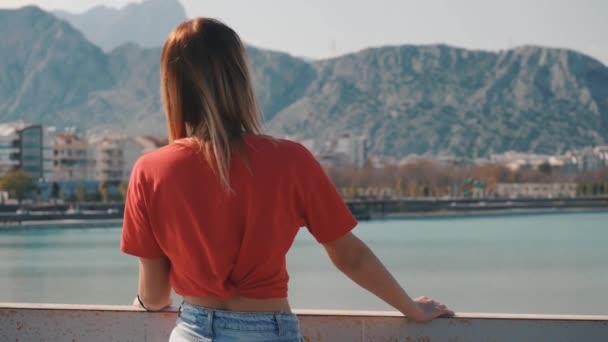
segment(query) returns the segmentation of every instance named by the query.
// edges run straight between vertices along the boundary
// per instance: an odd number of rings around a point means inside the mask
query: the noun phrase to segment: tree
[[[593,182],[592,189],[592,195],[597,195],[601,194],[600,189],[600,184],[594,183]]]
[[[399,177],[396,182],[395,186],[395,190],[397,194],[400,198],[403,197],[403,182],[401,177]]]
[[[413,180],[409,180],[407,186],[407,193],[408,197],[417,197],[418,195],[418,189],[419,187],[417,182]]]
[[[108,201],[109,191],[109,185],[107,180],[104,179],[99,182],[98,190],[102,198],[102,202],[106,203]]]
[[[538,166],[538,171],[542,173],[542,174],[549,175],[552,173],[552,167],[550,163],[548,162],[544,162]]]
[[[51,198],[56,202],[59,198],[61,194],[61,189],[60,185],[57,182],[53,182],[51,186]]]
[[[76,188],[76,198],[78,202],[85,202],[87,199],[87,190],[85,186],[83,185],[81,185]]]
[[[124,201],[126,200],[126,196],[128,188],[128,182],[123,181],[123,182],[120,183],[119,189],[122,200]]]
[[[473,179],[479,180],[484,182],[488,190],[490,191],[494,190],[499,182],[509,181],[509,170],[502,166],[498,165],[487,165],[480,165],[472,167],[469,173],[469,177]]]
[[[0,178],[0,190],[8,192],[12,196],[14,196],[18,201],[20,205],[22,201],[28,194],[36,189],[33,178],[26,172],[22,170],[15,170],[17,171],[12,171],[6,174]]]
[[[422,193],[423,197],[429,197],[430,195],[430,190],[429,186],[425,184],[425,185],[422,186]]]
[[[590,194],[591,190],[591,184],[583,183],[581,184],[579,184],[579,190],[578,188],[579,194],[579,195],[584,196],[586,196]]]

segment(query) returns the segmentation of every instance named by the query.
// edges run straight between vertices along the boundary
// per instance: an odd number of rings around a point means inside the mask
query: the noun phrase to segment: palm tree
[[[56,204],[56,203],[59,198],[61,193],[61,189],[60,185],[56,182],[53,182],[51,186],[51,197],[53,200],[54,204]]]
[[[120,194],[124,202],[126,200],[126,196],[128,188],[128,182],[122,181],[119,187]]]
[[[102,198],[102,202],[105,203],[108,201],[109,191],[109,185],[107,180],[103,179],[99,182],[98,190]]]

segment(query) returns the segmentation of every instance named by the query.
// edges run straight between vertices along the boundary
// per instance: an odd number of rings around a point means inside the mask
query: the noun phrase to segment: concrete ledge
[[[414,323],[395,312],[314,310],[296,310],[302,325],[302,331],[308,341],[348,342],[353,341],[418,341],[422,342],[441,341],[608,341],[608,316],[535,315],[461,313],[453,318],[439,319],[427,324]],[[0,303],[0,341],[166,341],[176,319],[175,308],[161,312],[150,313],[128,306],[104,305],[68,305]]]

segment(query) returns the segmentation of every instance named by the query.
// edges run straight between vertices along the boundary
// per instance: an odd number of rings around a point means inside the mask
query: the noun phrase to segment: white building
[[[7,173],[18,168],[20,164],[19,157],[20,150],[19,145],[19,136],[18,131],[21,126],[17,123],[12,123],[8,124],[0,124],[0,175]]]
[[[99,136],[97,137],[91,137],[89,140],[93,152],[92,159],[94,160],[95,166],[94,180],[99,181],[106,181],[112,183],[120,183],[123,179],[124,155],[122,144],[123,137],[119,136]]]
[[[495,192],[498,197],[509,198],[571,198],[577,196],[577,184],[573,183],[497,183]]]
[[[363,136],[357,136],[350,134],[344,134],[331,144],[329,154],[343,155],[346,158],[343,158],[347,163],[358,168],[362,168],[367,161],[367,139]]]
[[[363,136],[357,136],[349,134],[343,134],[338,140],[336,145],[335,152],[345,154],[348,158],[349,162],[354,166],[360,168],[364,166],[367,161],[367,154],[366,145],[367,139]]]
[[[499,164],[503,165],[513,171],[516,171],[522,169],[534,169],[547,162],[551,156],[547,155],[543,155],[537,154],[510,151],[500,154],[495,154],[491,155],[489,161],[492,163]]]
[[[562,158],[565,162],[564,166],[564,170],[574,172],[587,172],[606,167],[608,167],[608,146],[600,146],[596,147],[591,147],[567,152]]]
[[[53,152],[53,169],[51,181],[56,182],[83,182],[91,180],[94,175],[94,164],[90,157],[89,145],[85,140],[74,134],[58,134],[54,137]]]
[[[351,158],[353,163],[356,167],[360,168],[364,167],[368,159],[367,146],[367,138],[363,136],[356,136],[352,138],[351,153]]]
[[[150,152],[168,144],[168,139],[164,138],[161,138],[153,136],[137,136],[133,138],[133,139],[142,146],[142,154]]]
[[[583,149],[580,157],[580,161],[581,167],[583,171],[590,171],[605,167],[608,167],[608,146],[598,146],[598,147]]]
[[[104,136],[93,136],[89,138],[89,142],[95,166],[94,180],[99,181],[105,181],[116,184],[129,181],[132,169],[135,163],[140,156],[157,148],[162,144],[161,140],[151,137],[131,137],[120,135],[108,135]]]

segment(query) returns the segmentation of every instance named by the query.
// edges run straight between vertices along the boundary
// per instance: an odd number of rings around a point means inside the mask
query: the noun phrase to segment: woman
[[[319,164],[311,154],[299,144],[262,135],[244,47],[238,36],[232,29],[213,19],[199,18],[181,24],[171,34],[162,50],[161,65],[162,92],[171,143],[140,158],[133,169],[126,200],[121,251],[139,257],[139,288],[135,304],[152,311],[161,310],[171,304],[170,294],[172,287],[184,300],[169,341],[301,341],[297,317],[292,314],[287,298],[287,276],[285,257],[300,227],[305,226],[323,247],[336,267],[357,283],[414,320],[423,322],[451,313],[446,307],[425,297],[413,301],[393,278],[368,247],[351,232],[357,223]]]

